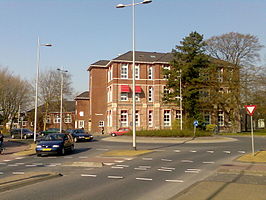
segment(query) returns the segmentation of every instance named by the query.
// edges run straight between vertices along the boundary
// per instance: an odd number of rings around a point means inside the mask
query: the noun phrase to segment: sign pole
[[[255,155],[254,152],[254,141],[253,128],[253,119],[251,114],[251,130],[252,144],[252,155],[254,156]]]

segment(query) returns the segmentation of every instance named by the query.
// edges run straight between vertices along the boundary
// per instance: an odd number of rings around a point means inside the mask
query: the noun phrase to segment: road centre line
[[[186,163],[193,163],[195,161],[189,160],[181,160],[181,162]]]
[[[145,171],[149,169],[145,168],[133,168],[136,170],[140,170]]]
[[[174,150],[174,152],[182,152],[179,150]]]
[[[201,163],[206,164],[214,164],[216,162],[212,161],[204,161]]]
[[[187,171],[186,169],[185,173],[199,173],[201,171]]]
[[[88,158],[88,156],[79,156],[79,158]]]
[[[123,169],[124,167],[117,166],[113,166],[110,168],[119,169]]]
[[[0,172],[0,175],[3,175],[4,173],[5,172]]]
[[[129,167],[129,165],[115,165],[118,167]]]
[[[146,178],[140,177],[135,179],[137,180],[150,181],[154,180],[150,178]]]
[[[165,167],[161,167],[162,169],[166,169],[175,170],[177,168]]]
[[[151,166],[139,166],[139,168],[151,168]]]
[[[97,175],[93,174],[81,174],[82,177],[97,177]]]
[[[215,153],[214,152],[213,150],[209,150],[205,152],[211,153]]]
[[[164,180],[167,182],[172,182],[179,183],[183,183],[185,181],[181,180]]]
[[[37,165],[30,164],[28,165],[24,165],[27,167],[36,167]]]
[[[65,156],[64,158],[68,159],[73,158],[72,156]]]
[[[230,151],[223,151],[224,153],[229,154],[232,152]]]
[[[171,172],[174,170],[168,169],[157,169],[158,171]]]
[[[108,163],[104,162],[103,164],[109,166],[114,164],[116,163]]]
[[[142,158],[142,160],[153,160],[153,158]]]
[[[123,176],[108,176],[109,179],[123,179]]]
[[[124,160],[116,160],[113,162],[120,163],[124,162]]]
[[[166,159],[161,159],[162,161],[171,162],[174,160]]]
[[[247,152],[243,151],[238,151],[238,153],[246,154],[245,153]]]
[[[17,166],[19,165],[13,164],[9,164],[6,166],[13,167]]]
[[[12,172],[12,174],[17,175],[21,175],[26,173],[24,172]]]
[[[191,150],[190,152],[194,153],[198,151],[195,150]]]
[[[26,157],[18,157],[14,159],[20,160],[18,159],[24,159]]]
[[[12,160],[3,160],[4,162],[8,162]]]
[[[108,151],[110,149],[103,149],[105,148],[99,149],[101,148],[95,150],[102,151]]]
[[[8,163],[0,163],[0,165],[6,165]]]

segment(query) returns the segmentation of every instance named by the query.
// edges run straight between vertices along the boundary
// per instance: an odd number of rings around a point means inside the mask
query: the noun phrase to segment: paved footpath
[[[22,152],[29,149],[30,145],[29,144],[25,144],[20,142],[12,141],[4,141],[4,151],[0,156],[0,161],[7,160],[11,160],[9,159],[13,160],[13,159],[18,156],[14,155],[19,152]]]

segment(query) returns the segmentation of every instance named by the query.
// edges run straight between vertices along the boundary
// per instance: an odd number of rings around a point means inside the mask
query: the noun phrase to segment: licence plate
[[[51,151],[53,149],[49,148],[46,148],[42,149],[42,151]]]
[[[92,139],[90,137],[86,137],[85,139]]]

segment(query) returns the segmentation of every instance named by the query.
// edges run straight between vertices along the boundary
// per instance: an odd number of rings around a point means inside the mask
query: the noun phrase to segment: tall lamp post
[[[66,73],[69,71],[65,70],[59,68],[57,69],[61,74],[61,96],[60,100],[61,98],[60,107],[60,133],[62,132],[62,128],[63,114],[63,83],[64,73]]]
[[[135,6],[138,5],[143,4],[147,4],[152,2],[152,0],[143,0],[142,2],[136,3],[135,4],[135,0],[132,0],[132,4],[119,4],[115,7],[118,8],[122,8],[132,6],[132,55],[133,53],[132,58],[132,79],[133,83],[132,84],[133,88],[132,92],[133,92],[132,98],[133,98],[132,102],[133,102],[132,108],[132,112],[133,130],[132,128],[133,134],[133,147],[136,151],[136,108],[135,89]]]
[[[40,60],[40,47],[44,46],[45,47],[50,47],[53,45],[51,44],[42,44],[41,45],[40,40],[38,36],[37,43],[37,55],[36,70],[36,74],[35,91],[35,107],[34,124],[34,142],[36,142],[37,125],[37,121],[38,105],[38,88],[39,76]]]

